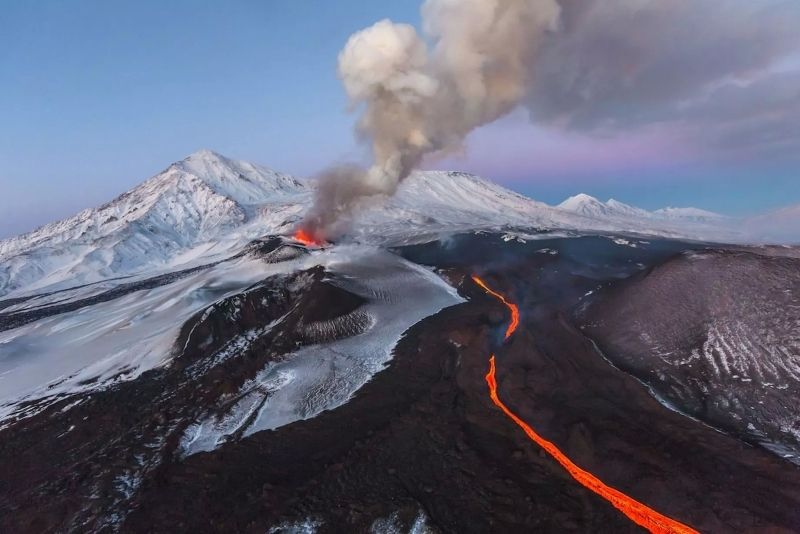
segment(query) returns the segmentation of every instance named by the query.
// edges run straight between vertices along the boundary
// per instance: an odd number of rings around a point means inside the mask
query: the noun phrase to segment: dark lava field
[[[792,249],[723,247],[696,243],[617,236],[554,237],[527,241],[497,234],[473,234],[391,250],[406,260],[433,270],[457,290],[464,301],[421,320],[405,332],[389,363],[342,405],[306,419],[255,433],[232,431],[221,446],[186,455],[181,438],[196,422],[241,400],[232,396],[265,367],[302,348],[358,336],[372,327],[365,307],[371,298],[352,292],[322,267],[270,277],[190,318],[175,342],[173,363],[78,398],[68,397],[0,428],[0,533],[69,532],[412,532],[473,533],[559,532],[644,532],[622,508],[582,483],[493,402],[486,378],[494,354],[498,396],[511,412],[592,478],[688,530],[651,526],[651,532],[800,533],[800,261]],[[245,251],[276,263],[309,252],[271,237]],[[11,303],[0,303],[0,330],[62,312],[59,308],[36,310],[36,317],[2,312]],[[242,349],[221,359],[220,352],[242,333],[253,333]],[[512,309],[498,295],[519,308],[520,324],[506,340]],[[93,298],[114,299],[141,289],[135,284]],[[253,391],[263,405],[273,391]],[[497,296],[475,283],[477,275]]]

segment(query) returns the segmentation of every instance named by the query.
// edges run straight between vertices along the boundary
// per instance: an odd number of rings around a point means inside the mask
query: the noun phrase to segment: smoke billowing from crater
[[[360,114],[356,132],[371,147],[372,163],[366,168],[350,165],[329,169],[320,177],[315,204],[299,227],[320,241],[344,232],[354,212],[364,205],[393,195],[400,184],[425,158],[458,150],[471,130],[500,118],[522,104],[539,125],[604,138],[656,128],[715,161],[747,152],[797,162],[800,149],[798,130],[800,77],[800,4],[795,0],[673,0],[426,0],[422,6],[423,36],[412,26],[384,20],[352,36],[339,56],[338,73],[354,110]]]
[[[560,9],[556,0],[427,0],[422,7],[424,29],[432,44],[427,43],[412,26],[384,20],[352,36],[339,56],[338,72],[353,107],[362,113],[357,126],[358,135],[372,146],[372,165],[366,169],[351,165],[332,168],[321,175],[314,205],[301,226],[322,241],[344,230],[351,214],[365,203],[394,194],[399,184],[428,156],[458,149],[469,132],[506,114],[519,104],[533,75],[530,68],[536,48],[546,32],[557,29]]]

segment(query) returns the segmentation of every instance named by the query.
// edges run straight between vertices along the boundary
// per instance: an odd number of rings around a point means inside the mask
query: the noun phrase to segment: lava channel
[[[499,397],[496,376],[496,356],[492,354],[489,360],[489,370],[485,378],[489,389],[489,395],[492,401],[509,418],[524,431],[527,436],[544,450],[564,468],[578,483],[606,500],[636,524],[656,534],[699,534],[694,529],[659,513],[651,508],[614,488],[607,485],[590,473],[574,464],[556,445],[542,437],[529,425],[506,406]],[[499,299],[511,311],[511,321],[505,336],[506,340],[515,332],[519,324],[519,310],[516,305],[508,301],[505,297],[489,288],[479,277],[473,275],[472,279],[489,294]]]
[[[482,279],[473,275],[471,279],[488,293],[501,301],[503,304],[509,308],[511,315],[511,320],[505,334],[505,340],[509,339],[511,335],[515,332],[519,324],[519,309],[517,305],[510,302],[505,299],[504,296],[494,291],[487,286]]]

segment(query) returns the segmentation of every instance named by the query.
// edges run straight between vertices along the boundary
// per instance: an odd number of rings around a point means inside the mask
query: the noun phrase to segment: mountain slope
[[[250,163],[233,160],[207,150],[194,153],[107,204],[0,243],[0,297],[14,297],[136,274],[165,272],[206,263],[232,255],[253,239],[269,234],[288,234],[313,200],[313,185]],[[554,208],[472,175],[454,172],[427,171],[415,173],[402,183],[397,195],[383,201],[377,200],[358,215],[345,239],[375,244],[409,243],[459,231],[519,229],[624,232],[702,239],[731,239],[731,232],[723,232],[720,227],[691,220],[661,219],[649,213],[613,200],[605,204],[587,195],[579,195]]]
[[[653,215],[659,218],[665,219],[689,221],[700,222],[714,222],[724,220],[726,217],[717,213],[691,207],[687,208],[667,207],[653,212]]]
[[[745,231],[753,240],[760,241],[769,241],[785,243],[800,243],[800,204],[782,208],[748,219],[745,225]]]
[[[690,222],[711,223],[724,222],[725,216],[712,212],[692,207],[686,208],[667,207],[652,212],[620,202],[614,199],[603,202],[592,196],[583,193],[570,197],[558,205],[560,209],[592,217],[599,217],[603,218],[614,217],[645,219],[669,220],[681,222]]]
[[[75,285],[135,271],[144,267],[164,264],[197,245],[222,237],[263,213],[265,207],[290,203],[308,193],[308,188],[302,183],[286,175],[247,163],[231,160],[206,150],[193,154],[112,201],[98,208],[85,210],[73,217],[44,226],[28,234],[0,242],[0,295],[26,287],[33,289],[68,279]]]
[[[547,230],[574,230],[616,232],[660,232],[654,225],[641,225],[631,221],[620,222],[604,217],[571,212],[536,201],[477,176],[461,172],[423,171],[414,173],[402,183],[397,193],[385,203],[376,204],[359,215],[357,224],[352,227],[352,237],[372,242],[394,244],[424,241],[443,234],[476,230],[506,231],[510,229]],[[667,230],[667,235],[678,235]]]

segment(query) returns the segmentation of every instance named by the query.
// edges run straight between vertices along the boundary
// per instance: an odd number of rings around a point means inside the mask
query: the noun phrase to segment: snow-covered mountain
[[[208,150],[198,151],[110,202],[21,236],[0,241],[0,296],[12,297],[142,273],[166,272],[228,257],[252,239],[265,235],[288,233],[312,202],[314,185],[248,162],[232,160]],[[432,171],[416,173],[403,182],[397,194],[385,203],[377,203],[360,214],[347,238],[357,241],[382,244],[423,240],[450,232],[484,229],[530,228],[540,230],[555,229],[637,233],[708,239],[730,239],[716,227],[700,224],[698,217],[682,220],[675,211],[668,217],[649,213],[613,200],[603,203],[587,195],[577,195],[557,208],[538,202],[476,176],[463,173]]]
[[[612,199],[605,203],[592,196],[582,193],[577,195],[570,197],[558,205],[560,209],[592,217],[606,218],[611,217],[626,217],[649,218],[651,214],[644,210],[623,203]]]
[[[207,149],[193,154],[99,208],[85,210],[70,218],[44,226],[30,233],[0,242],[0,295],[24,288],[32,290],[66,280],[78,284],[134,272],[143,267],[169,263],[197,245],[217,240],[256,218],[268,216],[270,212],[297,213],[298,202],[310,194],[307,186],[291,177],[256,165],[228,159]]]
[[[787,243],[800,243],[800,204],[782,208],[760,215],[751,218],[746,221],[744,227],[745,232],[758,242],[760,240]]]
[[[653,211],[653,215],[658,218],[673,220],[701,222],[715,222],[724,221],[727,217],[717,213],[692,207],[684,208],[670,207]]]
[[[620,202],[614,199],[603,202],[596,198],[582,193],[571,197],[558,205],[560,209],[592,217],[610,218],[626,218],[664,220],[683,222],[714,223],[724,222],[727,218],[722,215],[693,207],[685,208],[667,207],[652,212]]]

